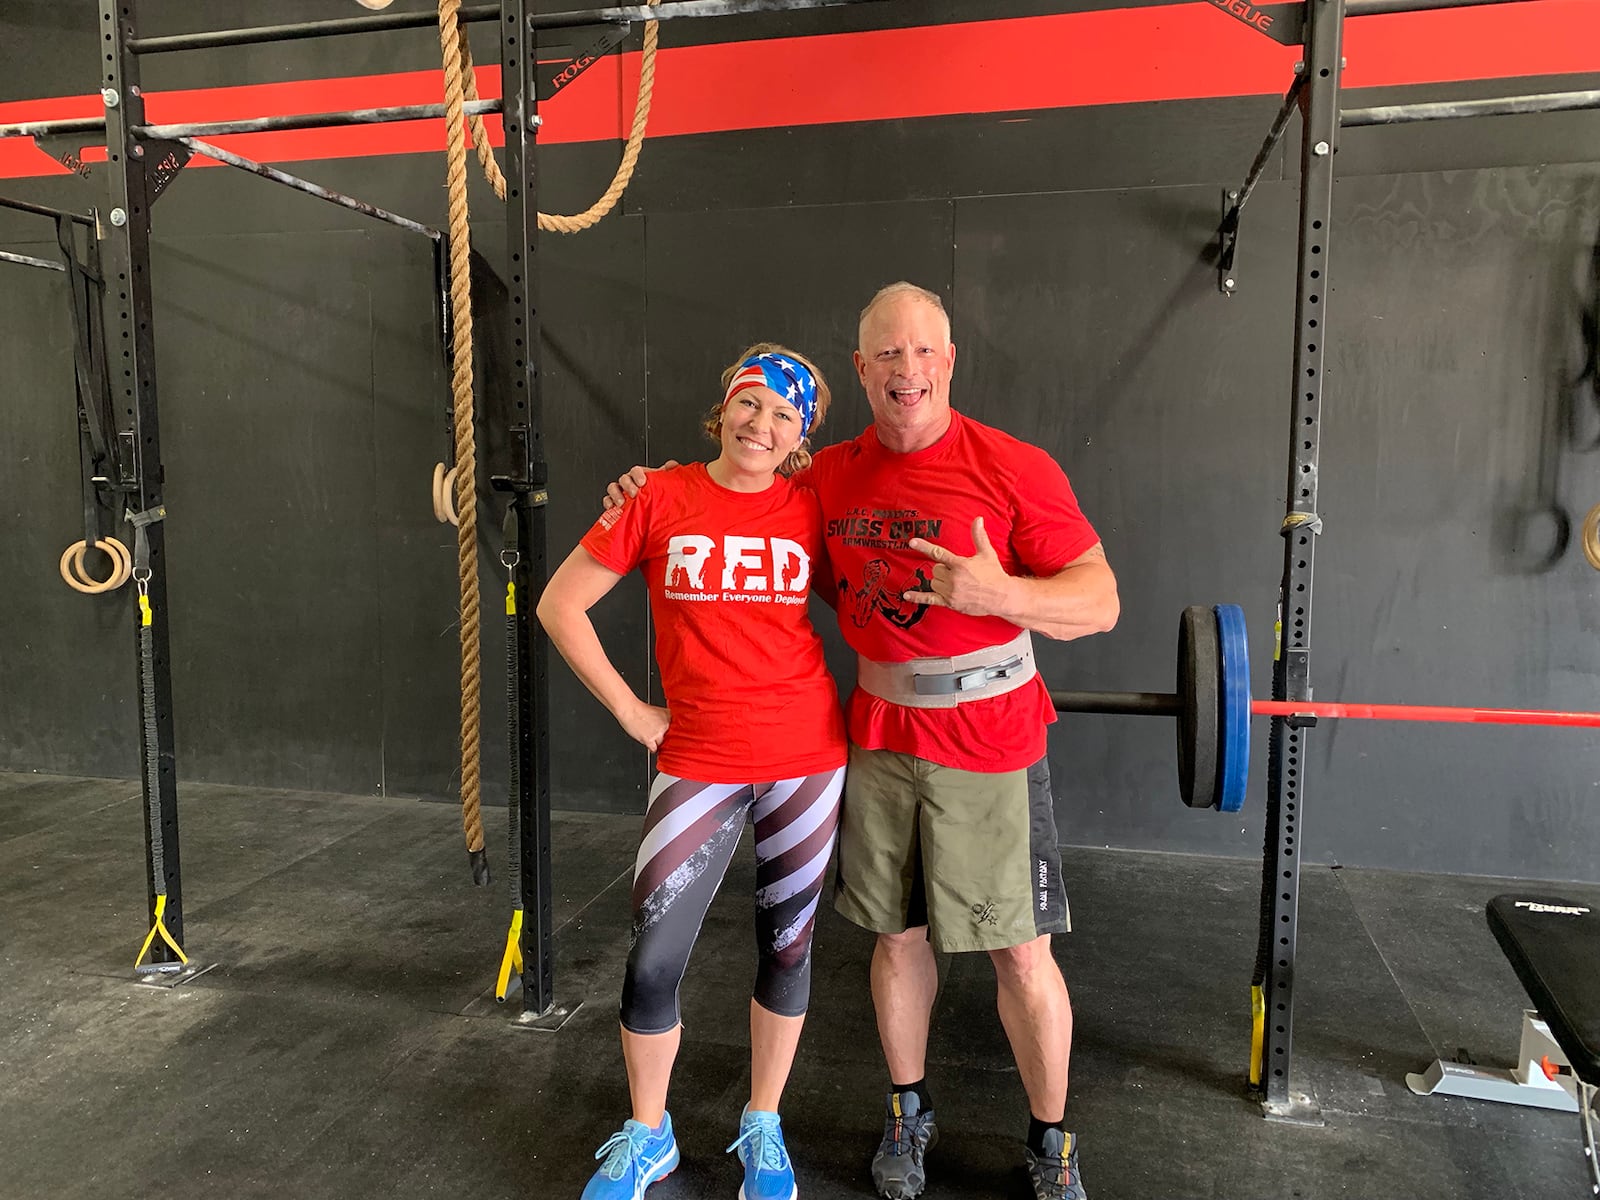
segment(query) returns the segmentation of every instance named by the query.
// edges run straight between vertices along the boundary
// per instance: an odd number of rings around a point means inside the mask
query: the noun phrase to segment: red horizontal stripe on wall
[[[682,136],[739,129],[827,124],[1279,93],[1286,88],[1299,49],[1279,46],[1204,0],[1169,5],[820,36],[663,48],[658,60],[650,136]],[[1346,31],[1347,87],[1366,87],[1600,72],[1600,3],[1595,0],[1531,0],[1523,3],[1382,16],[1351,21]],[[147,118],[156,124],[434,102],[442,97],[439,73],[425,71],[160,93],[147,98]],[[543,107],[545,144],[621,139],[630,120],[641,56],[632,53],[603,59]],[[441,151],[445,142],[440,121],[229,137],[218,143],[263,162]],[[100,113],[98,95],[0,103],[0,124]],[[64,170],[23,140],[0,141],[0,178],[59,173]],[[499,68],[484,64],[478,72],[483,95],[499,95]],[[489,119],[491,141],[501,142],[498,119]]]

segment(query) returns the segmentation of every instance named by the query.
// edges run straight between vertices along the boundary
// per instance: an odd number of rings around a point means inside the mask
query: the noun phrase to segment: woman
[[[743,1200],[794,1200],[797,1191],[777,1112],[808,1004],[813,918],[837,823],[847,745],[839,698],[805,608],[812,569],[824,571],[820,514],[813,493],[791,486],[786,475],[809,464],[808,438],[824,417],[831,394],[810,361],[776,344],[752,346],[722,377],[723,398],[704,426],[721,451],[717,459],[661,474],[640,495],[605,513],[549,581],[537,615],[567,663],[631,736],[658,755],[635,871],[632,945],[622,990],[621,1033],[632,1106],[631,1118],[595,1154],[604,1162],[583,1191],[583,1200],[634,1200],[680,1161],[665,1097],[681,1034],[677,994],[690,952],[748,819],[756,824],[758,969],[751,1006],[751,1091],[735,1144],[744,1167]],[[643,570],[649,591],[665,709],[640,699],[607,658],[586,612],[635,566]]]

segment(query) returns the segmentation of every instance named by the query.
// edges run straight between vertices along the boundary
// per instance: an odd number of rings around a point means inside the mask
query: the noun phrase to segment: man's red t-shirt
[[[816,496],[779,476],[761,493],[740,493],[718,486],[701,462],[653,476],[649,485],[621,506],[606,510],[580,543],[599,563],[621,575],[642,567],[655,628],[655,648],[671,722],[658,754],[658,769],[668,774],[709,783],[767,782],[832,770],[846,762],[845,731],[837,687],[825,665],[822,644],[806,613],[813,569],[826,570]]]
[[[1020,628],[997,617],[973,617],[900,599],[905,590],[927,590],[933,560],[905,546],[917,536],[964,556],[974,553],[971,525],[979,515],[1001,563],[1010,575],[1052,576],[1100,540],[1082,513],[1062,468],[1044,451],[952,410],[951,427],[935,445],[906,455],[885,449],[872,426],[854,440],[817,451],[810,470],[793,478],[819,495],[841,633],[856,653],[880,663],[956,655],[1011,641]],[[947,709],[919,709],[897,705],[855,689],[847,706],[850,740],[865,749],[891,749],[964,770],[996,772],[1025,768],[1045,755],[1046,727],[1056,719],[1045,682],[1038,678],[1013,692]]]

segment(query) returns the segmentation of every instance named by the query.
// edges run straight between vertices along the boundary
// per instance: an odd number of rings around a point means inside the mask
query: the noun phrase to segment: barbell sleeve
[[[1057,711],[1119,715],[1180,716],[1184,708],[1180,698],[1174,693],[1070,691],[1050,690],[1050,697]]]

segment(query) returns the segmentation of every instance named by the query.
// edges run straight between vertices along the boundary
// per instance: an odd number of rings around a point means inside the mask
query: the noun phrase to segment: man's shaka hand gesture
[[[933,559],[934,565],[929,590],[903,592],[906,601],[948,608],[966,615],[982,616],[997,615],[1007,610],[1013,579],[1002,566],[985,530],[983,518],[978,516],[973,522],[971,529],[975,552],[966,558],[926,539],[912,537],[906,546]]]

